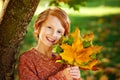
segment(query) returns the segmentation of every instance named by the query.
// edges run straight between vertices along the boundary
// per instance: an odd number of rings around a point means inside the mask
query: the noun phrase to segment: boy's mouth
[[[54,43],[55,41],[56,40],[48,37],[45,38],[49,41],[49,42]]]

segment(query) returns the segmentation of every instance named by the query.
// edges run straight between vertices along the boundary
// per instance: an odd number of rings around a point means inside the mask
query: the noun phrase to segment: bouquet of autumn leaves
[[[82,37],[80,33],[80,31],[77,27],[75,30],[75,31],[67,36],[63,36],[58,44],[55,44],[53,47],[53,52],[58,54],[59,56],[60,54],[61,59],[56,61],[57,62],[65,63],[68,64],[78,66],[81,68],[79,69],[88,70],[94,70],[94,66],[99,62],[99,57],[100,51],[102,47],[103,46],[96,46],[92,44],[92,41],[94,37],[94,34],[92,33],[87,34]]]

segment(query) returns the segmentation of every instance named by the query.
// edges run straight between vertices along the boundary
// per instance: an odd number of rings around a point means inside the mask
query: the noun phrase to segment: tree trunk
[[[9,0],[9,2],[7,6],[6,10],[3,17],[2,16],[2,20],[0,19],[1,20],[0,23],[0,80],[14,80],[13,74],[15,62],[15,56],[18,52],[18,47],[21,41],[25,35],[26,33],[27,26],[31,19],[36,9],[39,2],[39,0]],[[3,0],[5,1],[7,0]]]

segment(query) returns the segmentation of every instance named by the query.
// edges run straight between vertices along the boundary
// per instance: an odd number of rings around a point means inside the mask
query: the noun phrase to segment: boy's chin
[[[48,47],[52,47],[53,44],[51,43],[46,43],[45,45]]]

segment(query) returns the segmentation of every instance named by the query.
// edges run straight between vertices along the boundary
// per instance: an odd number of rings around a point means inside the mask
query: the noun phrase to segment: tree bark
[[[31,19],[36,9],[39,2],[39,0],[10,0],[8,4],[2,20],[0,22],[0,80],[14,80],[13,74],[15,63],[15,56],[18,52],[18,47],[21,41],[25,35],[26,33],[27,26]]]

